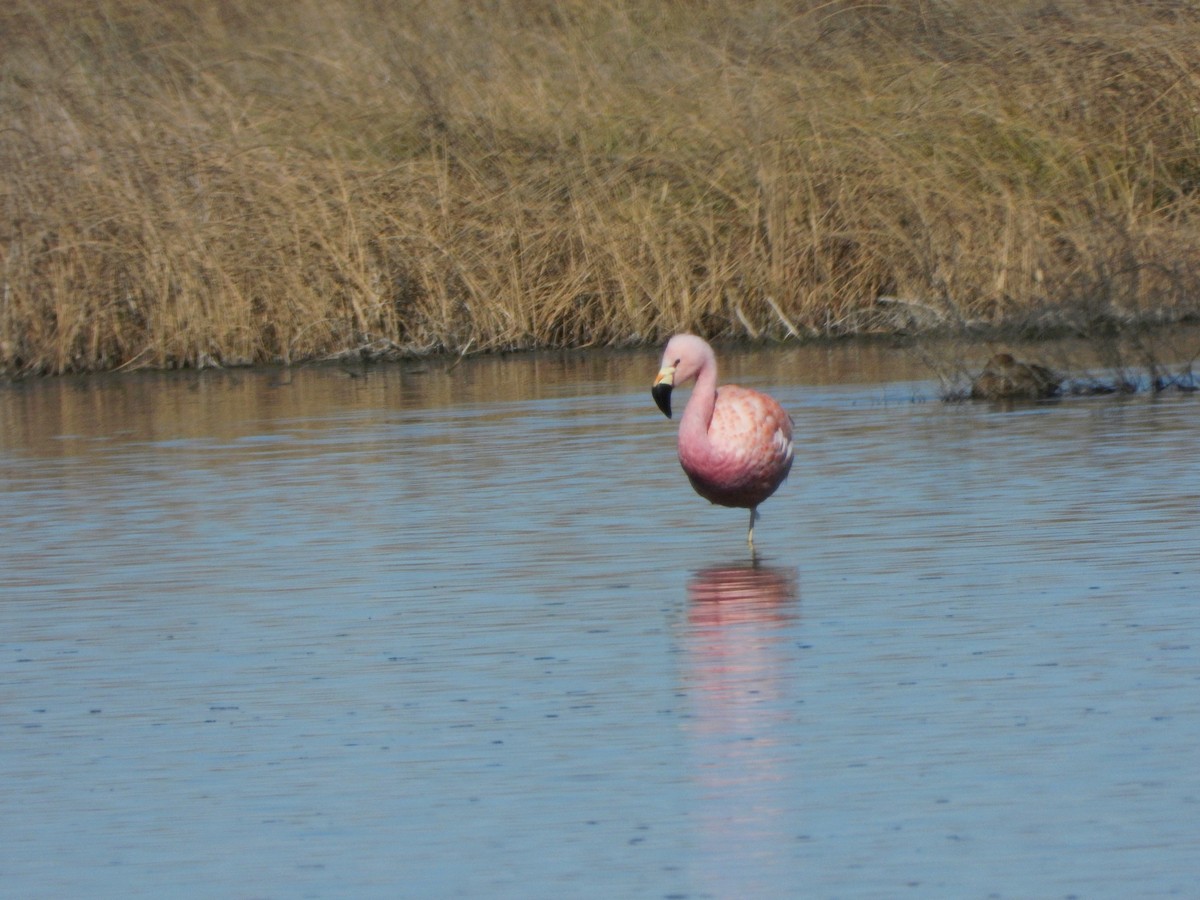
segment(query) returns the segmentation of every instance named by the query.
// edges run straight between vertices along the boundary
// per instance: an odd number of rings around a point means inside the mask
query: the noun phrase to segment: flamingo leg
[[[748,543],[752,556],[754,552],[754,545],[753,538],[754,526],[757,515],[757,510],[755,506],[750,511],[750,515],[748,535]]]

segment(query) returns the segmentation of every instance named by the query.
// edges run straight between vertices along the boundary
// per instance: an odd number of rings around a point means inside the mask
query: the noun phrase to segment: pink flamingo
[[[651,393],[663,414],[671,418],[671,389],[695,378],[695,386],[681,418],[678,440],[678,455],[683,469],[696,492],[714,504],[750,510],[748,544],[754,553],[753,534],[758,506],[773,494],[787,477],[793,461],[792,420],[776,400],[762,393],[731,384],[717,388],[717,362],[711,346],[696,335],[680,334],[669,340]]]

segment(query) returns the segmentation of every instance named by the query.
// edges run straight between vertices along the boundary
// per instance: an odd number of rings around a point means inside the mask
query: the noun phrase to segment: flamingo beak
[[[657,406],[667,418],[672,418],[671,399],[675,370],[675,366],[667,366],[661,370],[655,380],[652,390],[652,396]]]

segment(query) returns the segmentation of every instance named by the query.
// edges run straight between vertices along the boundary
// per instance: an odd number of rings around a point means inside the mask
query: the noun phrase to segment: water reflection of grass
[[[687,327],[715,336],[800,336],[1011,325],[1027,334],[1092,332],[1194,316],[1200,291],[1200,169],[1194,152],[1200,125],[1200,13],[1187,4],[949,2],[936,4],[618,2],[614,0],[499,0],[493,3],[378,4],[345,0],[200,5],[111,0],[85,6],[52,0],[12,5],[0,14],[0,171],[4,171],[0,368],[13,373],[291,360],[333,355],[639,342]]]

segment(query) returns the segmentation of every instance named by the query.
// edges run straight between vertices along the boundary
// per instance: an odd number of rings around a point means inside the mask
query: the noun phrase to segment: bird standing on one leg
[[[695,378],[695,386],[681,418],[678,441],[679,460],[695,491],[714,504],[750,510],[748,544],[754,553],[753,534],[758,505],[772,495],[788,476],[793,460],[792,419],[774,399],[760,392],[732,385],[717,386],[717,366],[714,351],[703,339],[688,333],[672,336],[664,352],[662,364],[651,393],[662,413],[671,418],[671,389]]]

